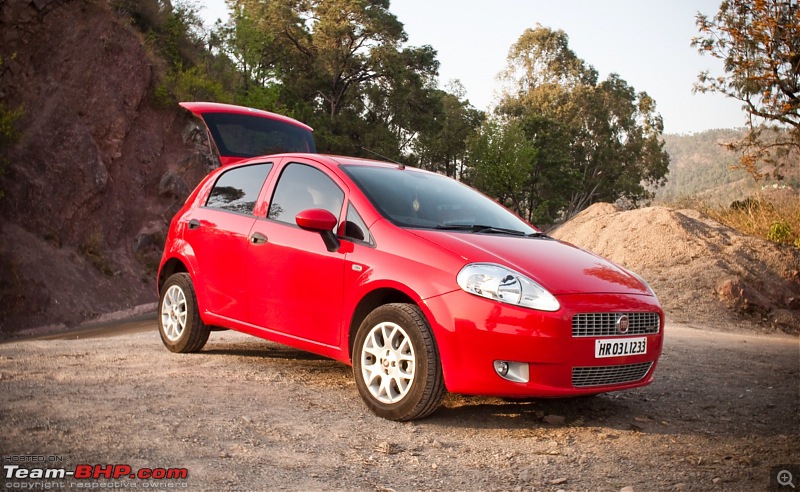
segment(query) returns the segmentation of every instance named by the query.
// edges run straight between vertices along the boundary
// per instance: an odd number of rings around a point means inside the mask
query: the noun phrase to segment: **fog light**
[[[527,363],[506,361],[494,361],[493,365],[496,372],[499,376],[510,381],[516,382],[527,383],[529,380],[529,366]]]

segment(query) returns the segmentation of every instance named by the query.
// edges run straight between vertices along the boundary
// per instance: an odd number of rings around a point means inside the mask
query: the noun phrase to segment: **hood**
[[[469,263],[483,262],[503,265],[522,273],[538,283],[554,295],[612,293],[642,295],[652,295],[647,286],[631,273],[607,260],[570,244],[549,238],[532,238],[501,235],[425,230],[414,230],[413,233],[462,257]]]

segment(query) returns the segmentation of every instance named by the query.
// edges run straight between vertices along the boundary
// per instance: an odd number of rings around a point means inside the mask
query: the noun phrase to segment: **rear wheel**
[[[438,408],[445,393],[445,389],[438,351],[429,324],[418,307],[408,304],[389,304],[376,308],[362,323],[356,335],[353,357],[354,376],[359,393],[368,407],[377,415],[390,420],[405,421],[425,417]]]
[[[196,352],[202,349],[208,340],[210,329],[202,321],[199,315],[195,293],[191,278],[187,273],[176,273],[169,277],[162,289],[158,316],[160,337],[165,346],[172,352],[185,353]]]

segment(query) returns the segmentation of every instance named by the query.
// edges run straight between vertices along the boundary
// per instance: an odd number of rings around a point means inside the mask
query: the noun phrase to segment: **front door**
[[[318,208],[330,211],[335,217],[340,218],[345,194],[340,186],[322,170],[307,164],[292,162],[283,168],[271,200],[267,219],[259,219],[254,223],[251,236],[257,234],[265,239],[259,244],[251,242],[248,247],[248,275],[247,280],[249,323],[294,337],[326,345],[337,345],[339,341],[343,292],[344,252],[329,252],[319,234],[301,229],[296,225],[295,216],[303,210]]]

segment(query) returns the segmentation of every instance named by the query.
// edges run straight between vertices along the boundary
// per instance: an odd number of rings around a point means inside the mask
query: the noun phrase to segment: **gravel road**
[[[203,490],[545,490],[768,490],[772,466],[800,461],[800,344],[797,337],[715,332],[668,324],[664,354],[652,386],[627,392],[567,400],[507,401],[502,399],[448,395],[441,410],[421,422],[397,423],[375,417],[361,404],[348,366],[234,332],[215,332],[201,354],[172,354],[162,346],[153,321],[146,321],[144,332],[101,338],[17,341],[0,345],[0,450],[4,465],[4,487],[13,489],[48,488],[159,488]],[[189,478],[151,481],[135,478],[76,480],[9,479],[10,470],[61,467],[71,471],[80,465],[123,464],[135,470],[186,468]]]

